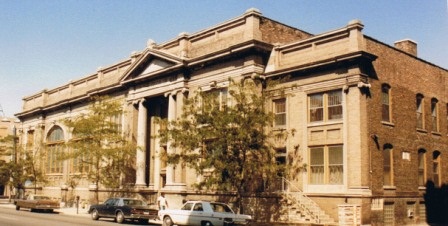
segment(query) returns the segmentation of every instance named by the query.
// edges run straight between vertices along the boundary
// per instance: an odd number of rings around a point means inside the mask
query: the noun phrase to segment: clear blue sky
[[[420,58],[448,69],[448,17],[447,0],[257,0],[106,0],[0,0],[0,103],[6,116],[12,116],[21,111],[22,98],[38,92],[46,88],[51,89],[75,79],[94,73],[98,67],[110,65],[129,57],[132,52],[144,50],[147,39],[152,39],[161,44],[175,37],[182,32],[193,33],[241,15],[249,8],[258,8],[264,16],[311,33],[316,34],[343,27],[352,19],[359,19],[363,22],[365,34],[390,45],[399,39],[409,38],[418,42],[418,54]]]

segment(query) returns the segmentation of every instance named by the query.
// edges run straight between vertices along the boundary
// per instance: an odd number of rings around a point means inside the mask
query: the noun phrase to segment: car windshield
[[[193,203],[187,203],[180,209],[183,210],[191,210],[193,205]]]
[[[146,206],[146,203],[144,201],[135,199],[124,199],[123,202],[124,205],[135,206]]]
[[[210,205],[214,212],[220,212],[233,213],[233,212],[230,207],[224,204],[218,203],[210,203]]]

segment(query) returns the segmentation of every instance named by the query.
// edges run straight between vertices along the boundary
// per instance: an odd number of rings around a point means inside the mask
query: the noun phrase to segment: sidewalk
[[[71,215],[76,216],[85,217],[89,218],[91,216],[87,213],[88,209],[84,208],[79,208],[78,210],[74,207],[62,207],[64,208],[56,209],[53,211],[56,213],[67,215]],[[14,209],[15,207],[15,205],[14,204],[9,202],[9,199],[0,199],[0,208],[9,208]]]

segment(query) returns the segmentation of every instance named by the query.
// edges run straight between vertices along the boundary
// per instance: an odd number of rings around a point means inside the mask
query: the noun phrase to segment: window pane
[[[343,150],[342,146],[336,146],[334,147],[329,147],[329,184],[342,184],[343,182]]]
[[[384,185],[392,185],[392,178],[391,173],[392,175],[391,160],[391,153],[392,153],[391,149],[385,149],[383,153],[384,167],[383,176],[384,174]]]
[[[423,129],[423,113],[422,109],[423,101],[423,97],[420,95],[418,95],[416,99],[416,105],[417,123],[417,128],[419,128]]]
[[[342,93],[343,92],[339,91],[328,92],[328,118],[329,120],[336,119],[341,119],[342,117]]]
[[[310,149],[310,172],[311,170],[310,177],[310,183],[313,184],[324,184],[324,149],[322,148],[314,148]]]
[[[431,110],[432,126],[432,130],[434,131],[438,131],[438,122],[437,115],[438,117],[437,112],[437,100],[433,99],[431,103]]]
[[[383,86],[382,91],[382,120],[385,121],[390,122],[390,100],[389,91],[389,87],[385,86]]]
[[[419,152],[418,155],[418,185],[421,186],[425,186],[425,162],[424,164],[425,158],[425,153],[423,152]]]
[[[323,94],[312,94],[314,95],[310,95],[310,121],[312,122],[319,121],[323,121]]]
[[[274,105],[275,121],[275,126],[282,126],[286,125],[286,103],[285,99],[280,99],[282,100],[278,100],[274,101]]]
[[[434,184],[438,186],[439,184],[439,164],[437,160],[434,160],[433,163],[433,176]]]

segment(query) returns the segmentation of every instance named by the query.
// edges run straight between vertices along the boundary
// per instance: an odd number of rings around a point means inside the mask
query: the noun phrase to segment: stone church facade
[[[121,102],[124,110],[118,122],[140,148],[136,151],[135,182],[129,185],[133,194],[154,202],[157,194],[163,190],[174,207],[180,206],[183,199],[216,199],[217,193],[197,193],[191,186],[200,179],[192,169],[167,164],[159,157],[168,147],[154,138],[159,126],[153,121],[157,117],[173,119],[181,115],[183,100],[198,89],[209,90],[215,89],[225,96],[229,78],[238,79],[257,76],[265,79],[283,77],[282,90],[266,90],[274,94],[268,106],[280,120],[273,122],[273,130],[294,130],[294,135],[279,143],[278,159],[286,164],[288,153],[297,150],[306,169],[283,181],[288,202],[282,203],[274,196],[270,202],[279,209],[287,208],[286,213],[273,216],[270,221],[328,223],[352,223],[381,225],[425,223],[427,210],[424,196],[428,180],[437,188],[448,182],[448,135],[447,70],[417,57],[417,46],[413,40],[402,40],[391,46],[363,34],[363,24],[357,20],[350,21],[347,25],[338,29],[315,35],[264,17],[257,9],[250,9],[240,16],[192,34],[182,33],[170,41],[158,44],[150,40],[142,51],[132,53],[128,59],[101,68],[89,75],[52,89],[46,90],[23,98],[23,110],[15,115],[22,121],[18,131],[22,147],[36,152],[38,145],[44,146],[47,153],[42,165],[49,183],[40,186],[40,192],[65,201],[78,194],[87,204],[94,190],[88,180],[80,180],[75,187],[68,186],[74,175],[83,175],[74,161],[55,161],[58,152],[66,151],[64,144],[71,139],[71,134],[61,120],[68,117],[73,117],[87,110],[90,96],[106,95]],[[327,218],[312,212],[309,207],[295,208],[299,203],[316,206]],[[100,186],[100,191],[105,198],[110,190]],[[249,210],[249,214],[257,215],[257,210]],[[308,215],[301,218],[295,215]]]

